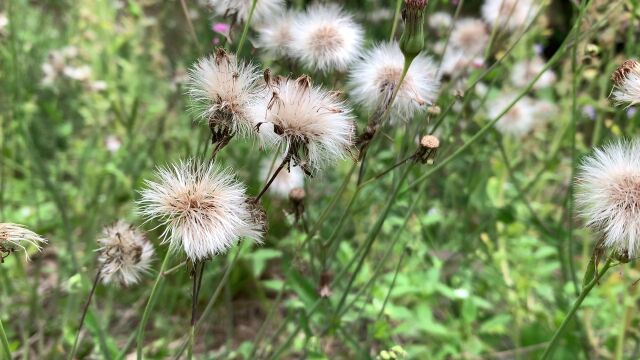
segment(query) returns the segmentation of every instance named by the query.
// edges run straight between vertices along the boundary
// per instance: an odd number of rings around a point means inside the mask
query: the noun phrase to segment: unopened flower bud
[[[420,143],[419,147],[416,151],[414,159],[424,164],[426,164],[433,160],[438,149],[440,144],[439,140],[436,136],[432,135],[425,135],[420,139]]]
[[[424,39],[424,25],[427,2],[427,0],[405,0],[402,16],[405,24],[405,27],[400,40],[400,48],[406,59],[413,59],[423,50],[425,42]]]

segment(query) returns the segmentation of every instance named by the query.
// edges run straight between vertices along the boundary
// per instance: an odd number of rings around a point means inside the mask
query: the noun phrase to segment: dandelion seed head
[[[321,5],[317,4],[309,7],[306,13],[297,16],[292,26],[290,47],[293,57],[298,59],[306,66],[314,70],[328,71],[332,70],[343,71],[356,59],[362,46],[364,33],[362,27],[353,20],[352,16],[346,13],[338,5]]]
[[[516,137],[522,137],[531,131],[536,126],[536,109],[533,101],[530,97],[526,96],[517,101],[500,119],[495,125],[496,129],[503,134]],[[488,114],[491,121],[499,116],[513,101],[517,97],[514,95],[501,94],[498,98],[487,103]]]
[[[489,41],[489,32],[484,22],[478,19],[468,18],[457,20],[451,33],[449,46],[450,46],[470,57],[482,56]]]
[[[604,241],[604,245],[621,255],[627,255],[632,258],[637,256],[640,245],[640,140],[614,142],[596,150],[582,162],[577,180],[576,205],[580,215],[584,218],[588,227],[602,233]]]
[[[142,191],[139,203],[140,213],[148,219],[157,219],[165,228],[162,234],[163,243],[168,242],[172,251],[182,250],[191,261],[200,261],[225,251],[236,243],[240,237],[248,237],[260,243],[264,225],[256,220],[255,214],[245,195],[245,188],[227,171],[217,169],[214,164],[200,164],[193,161],[183,161],[168,167],[157,169],[157,181],[146,181],[146,188]]]
[[[35,247],[39,252],[42,248],[42,244],[46,244],[47,240],[32,231],[28,230],[22,225],[11,223],[0,223],[0,259],[3,259],[14,251],[23,250],[25,253],[26,260],[30,260],[26,248],[29,246]]]
[[[530,82],[534,80],[537,75],[541,73],[545,66],[545,62],[539,55],[532,58],[523,60],[515,64],[512,69],[510,78],[512,83],[517,87],[523,88],[529,85]],[[540,89],[552,86],[556,80],[556,76],[554,72],[550,70],[545,70],[533,86],[533,89]]]
[[[187,84],[187,92],[192,101],[192,111],[199,117],[208,123],[209,127],[217,127],[227,129],[234,134],[247,135],[252,133],[252,124],[248,112],[250,105],[256,101],[258,97],[264,96],[259,81],[261,75],[256,66],[238,60],[235,56],[227,54],[222,49],[218,49],[215,54],[198,60],[189,72],[189,78]]]
[[[292,39],[292,27],[296,13],[291,11],[287,11],[280,16],[273,20],[260,26],[258,30],[259,37],[257,42],[258,47],[275,56],[289,56],[289,49]]]
[[[247,22],[249,15],[254,0],[209,0],[209,4],[213,9],[215,15],[220,16],[236,16],[240,22]],[[252,21],[260,22],[271,16],[280,13],[284,7],[284,0],[258,0],[252,17]]]
[[[627,104],[627,106],[632,106],[640,103],[640,63],[635,60],[627,60],[613,73],[612,78],[614,86],[611,96],[617,104]]]
[[[504,28],[511,31],[517,30],[526,26],[532,21],[535,15],[537,8],[532,0],[485,0],[481,10],[483,18],[486,22],[496,27]]]
[[[355,124],[351,110],[336,94],[312,85],[308,76],[303,76],[295,80],[281,78],[274,82],[270,86],[273,95],[264,99],[255,105],[253,113],[256,125],[262,142],[269,146],[276,146],[283,145],[286,154],[292,152],[294,164],[300,165],[303,170],[307,171],[317,170],[328,163],[345,157],[349,152],[354,138]]]
[[[119,220],[113,224],[104,228],[98,242],[100,246],[98,260],[100,264],[101,278],[104,284],[115,283],[125,286],[129,286],[138,282],[142,274],[147,273],[154,254],[153,246],[147,239],[143,232],[122,220]]]
[[[400,50],[399,46],[396,42],[380,44],[365,53],[362,59],[354,65],[349,78],[349,87],[352,98],[363,106],[369,111],[374,111],[394,90],[400,80],[404,64],[404,57]],[[427,56],[420,54],[413,61],[405,77],[389,112],[392,122],[405,121],[413,117],[417,112],[426,110],[429,105],[434,102],[437,96],[440,83],[435,64]]]

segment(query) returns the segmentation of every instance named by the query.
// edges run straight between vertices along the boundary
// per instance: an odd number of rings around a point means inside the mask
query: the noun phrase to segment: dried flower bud
[[[403,19],[405,24],[405,28],[400,40],[400,47],[406,59],[414,59],[423,49],[425,43],[424,38],[425,9],[428,2],[427,0],[405,0],[404,8],[402,14]]]
[[[439,148],[440,143],[439,139],[435,136],[431,135],[426,135],[421,138],[419,147],[414,155],[414,159],[424,164],[428,163],[434,159],[438,148]]]
[[[289,194],[289,198],[292,204],[293,208],[293,212],[296,222],[298,222],[302,216],[305,210],[304,205],[304,200],[306,196],[306,193],[304,189],[300,187],[298,187],[291,190]]]

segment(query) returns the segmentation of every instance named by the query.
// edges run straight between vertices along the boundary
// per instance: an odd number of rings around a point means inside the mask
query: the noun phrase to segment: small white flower
[[[354,100],[361,104],[369,111],[374,111],[392,93],[399,82],[404,65],[404,57],[400,50],[399,46],[396,42],[380,44],[365,53],[363,59],[354,65],[349,78],[349,86],[351,95]],[[427,56],[420,54],[413,61],[401,85],[395,100],[389,112],[392,122],[405,121],[413,117],[416,112],[426,110],[427,106],[435,101],[440,84],[435,65]]]
[[[132,285],[138,282],[142,274],[148,271],[154,252],[153,247],[142,232],[126,222],[120,220],[112,225],[104,228],[98,242],[101,247],[97,250],[99,253],[98,261],[101,265],[100,272],[103,283],[107,284],[113,282],[126,286]]]
[[[22,225],[10,223],[0,223],[0,260],[2,260],[13,252],[20,249],[24,251],[26,259],[29,259],[27,252],[26,247],[30,245],[34,247],[39,251],[41,250],[41,244],[47,243],[47,240],[35,233],[27,229]]]
[[[498,121],[495,126],[498,131],[505,135],[510,135],[516,137],[522,137],[531,131],[535,126],[538,119],[536,117],[536,109],[533,101],[530,97],[526,96],[517,101]],[[498,98],[487,103],[489,120],[492,120],[499,116],[513,101],[516,97],[515,95],[501,94]]]
[[[632,258],[637,255],[640,245],[640,141],[636,139],[632,141],[619,141],[595,150],[594,154],[586,158],[580,167],[580,172],[577,178],[576,204],[579,212],[584,218],[588,227],[602,233],[604,240],[604,245],[622,255],[627,255]]]
[[[449,45],[454,49],[463,53],[469,57],[483,56],[489,40],[489,33],[485,23],[481,20],[470,18],[464,18],[455,22],[455,24],[450,36]]]
[[[278,78],[270,84],[273,94],[255,105],[253,113],[259,136],[265,144],[277,147],[284,144],[285,154],[291,154],[293,163],[301,166],[302,170],[309,171],[322,167],[326,163],[343,158],[348,154],[354,138],[355,125],[353,116],[350,109],[336,94],[326,91],[320,87],[312,86],[308,76],[303,76],[295,80],[282,78]]]
[[[259,36],[257,43],[257,47],[264,49],[269,53],[276,56],[289,56],[289,49],[292,39],[292,26],[296,13],[290,11],[286,11],[275,19],[261,25],[258,30]]]
[[[140,213],[149,219],[158,219],[165,228],[162,235],[163,242],[169,242],[171,251],[183,250],[188,258],[195,263],[225,251],[236,243],[240,237],[247,237],[259,242],[262,235],[263,224],[259,223],[245,195],[245,187],[236,181],[229,171],[219,171],[213,163],[197,164],[192,161],[178,163],[170,167],[160,168],[157,173],[158,181],[145,181],[146,187],[141,193],[142,197],[139,203]]]
[[[356,59],[362,47],[364,32],[361,26],[355,23],[351,15],[347,14],[337,5],[313,5],[308,8],[306,13],[296,17],[291,31],[292,37],[290,47],[293,57],[297,58],[306,66],[314,70],[327,71],[332,70],[345,71],[348,65]]]
[[[249,15],[254,0],[209,0],[209,4],[213,9],[215,15],[220,16],[236,16],[240,22],[247,22]],[[284,7],[284,0],[258,0],[252,17],[252,21],[260,22],[261,21],[281,13]]]
[[[635,60],[627,60],[616,70],[612,76],[614,87],[612,94],[614,101],[619,104],[626,104],[630,106],[640,103],[640,64]]]
[[[302,188],[304,185],[304,172],[299,166],[291,165],[292,166],[286,167],[280,171],[269,188],[269,191],[274,194],[274,195],[283,199],[288,199],[290,192],[295,188]],[[262,161],[260,174],[260,178],[264,180],[270,179],[275,170],[282,161],[281,157],[275,162],[271,159],[266,159]]]
[[[239,61],[235,56],[226,54],[224,50],[218,49],[215,55],[202,58],[190,69],[187,91],[192,100],[192,110],[201,118],[207,122],[209,126],[228,130],[233,134],[238,133],[245,135],[252,133],[252,122],[248,115],[248,109],[258,98],[265,96],[258,82],[260,75],[256,66]]]
[[[536,56],[531,59],[523,60],[514,65],[511,72],[511,82],[517,87],[522,88],[526,86],[543,70],[545,63],[543,59],[538,56]],[[546,70],[540,77],[532,88],[537,89],[546,88],[552,86],[556,80],[556,76],[554,72],[550,70]]]
[[[481,10],[484,20],[493,26],[504,28],[511,31],[517,30],[529,25],[535,16],[539,7],[531,0],[485,0]]]

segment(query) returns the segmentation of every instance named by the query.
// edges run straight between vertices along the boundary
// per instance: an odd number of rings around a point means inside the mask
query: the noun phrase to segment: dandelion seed
[[[374,111],[387,96],[395,90],[400,80],[404,64],[404,57],[396,42],[381,44],[366,52],[362,60],[355,64],[349,78],[349,85],[353,99],[362,105],[369,111]],[[425,110],[436,99],[440,84],[436,66],[427,56],[421,54],[414,59],[405,77],[389,112],[390,117],[392,122],[405,121],[415,116],[416,112]]]
[[[209,4],[213,9],[215,15],[220,16],[230,16],[234,17],[241,22],[247,22],[249,15],[254,0],[209,0]],[[253,21],[259,22],[273,15],[280,13],[284,7],[284,0],[258,0],[252,18]]]
[[[506,29],[512,31],[528,26],[530,22],[534,19],[537,8],[531,0],[485,0],[481,10],[484,20],[493,26]]]
[[[627,104],[629,107],[640,103],[640,63],[635,60],[627,60],[613,73],[612,78],[614,86],[612,96],[615,102],[619,104]]]
[[[160,168],[157,173],[158,181],[146,181],[146,187],[141,193],[142,197],[139,203],[140,213],[149,219],[158,219],[165,228],[162,235],[163,243],[168,242],[172,251],[183,250],[190,261],[197,262],[225,251],[236,243],[240,237],[248,237],[260,243],[263,227],[247,200],[244,186],[235,180],[229,171],[220,171],[211,163],[204,165],[188,161],[178,163],[170,167]]]
[[[98,250],[99,254],[98,261],[101,265],[100,275],[103,283],[107,284],[114,282],[125,286],[129,286],[138,282],[141,275],[147,272],[154,254],[154,250],[152,245],[141,231],[126,222],[120,220],[115,223],[104,228],[98,242],[101,247]]]
[[[523,88],[529,85],[530,82],[534,80],[537,75],[540,74],[546,65],[543,59],[538,56],[533,57],[533,58],[521,61],[514,65],[511,72],[511,82],[517,87]],[[554,72],[550,70],[545,70],[533,86],[533,89],[540,89],[552,86],[556,80],[556,76]]]
[[[251,134],[253,125],[248,114],[249,107],[260,97],[264,95],[259,84],[260,74],[254,65],[242,62],[232,55],[226,54],[224,50],[218,49],[214,55],[200,59],[190,70],[187,86],[187,92],[192,100],[192,110],[201,118],[207,121],[215,141],[222,141],[222,137],[230,137],[236,134],[245,135]]]
[[[24,251],[26,259],[29,260],[29,258],[26,247],[29,246],[34,246],[39,252],[41,249],[41,244],[47,243],[47,240],[35,233],[27,229],[22,225],[10,223],[0,223],[0,262],[12,253],[18,250]]]
[[[307,173],[320,168],[327,163],[343,158],[347,155],[353,142],[355,127],[353,116],[349,107],[335,94],[312,85],[309,77],[303,76],[295,80],[280,78],[270,85],[274,95],[256,104],[253,112],[256,125],[263,143],[272,146],[284,145],[286,155],[290,156],[294,164],[299,166]]]
[[[618,141],[595,150],[594,154],[588,157],[582,162],[577,179],[576,206],[580,214],[586,221],[586,225],[594,230],[602,233],[605,247],[609,248],[621,255],[633,258],[637,255],[640,245],[640,141],[636,139],[632,141]]]
[[[291,191],[296,188],[300,188],[304,186],[304,171],[298,166],[294,165],[280,171],[269,188],[269,191],[278,197],[283,199],[287,199]],[[263,179],[271,178],[276,166],[281,163],[283,159],[278,159],[275,163],[270,159],[265,159],[261,165],[260,178]]]
[[[351,15],[346,14],[338,5],[313,5],[308,8],[307,12],[297,17],[292,27],[291,33],[292,37],[290,47],[293,57],[298,59],[306,66],[314,70],[327,71],[333,70],[344,71],[357,57],[362,46],[364,33],[362,27],[354,22]]]
[[[259,36],[257,43],[257,47],[264,49],[268,53],[275,56],[288,56],[290,52],[289,49],[292,39],[292,27],[296,13],[288,11],[279,16],[268,23],[264,23],[258,30]]]
[[[536,109],[533,100],[526,96],[517,101],[498,121],[495,125],[496,129],[503,134],[516,137],[522,137],[531,131],[536,126]],[[514,95],[502,94],[496,99],[487,103],[488,115],[492,120],[499,116],[513,101],[517,97]]]

